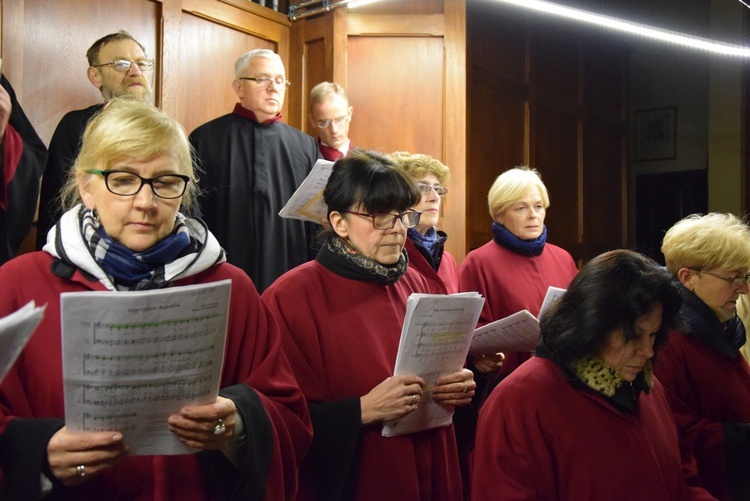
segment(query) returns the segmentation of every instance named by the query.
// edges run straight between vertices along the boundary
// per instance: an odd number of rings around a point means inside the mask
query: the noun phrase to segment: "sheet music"
[[[7,316],[0,319],[0,383],[3,380],[39,324],[41,322],[46,306],[37,307],[34,301],[30,301],[26,305]]]
[[[533,351],[539,342],[541,333],[538,319],[527,310],[524,309],[513,314],[485,325],[476,329],[470,346],[469,353],[475,355],[486,353],[509,352],[524,352]],[[566,289],[549,286],[540,310],[540,316],[565,293]]]
[[[331,173],[334,162],[329,161],[322,159],[318,159],[311,171],[279,213],[279,217],[290,218],[313,222],[319,224],[327,218],[327,207],[323,199],[323,193],[329,177]]]
[[[431,389],[440,376],[459,371],[464,365],[471,338],[485,300],[475,292],[448,295],[412,294],[409,298],[394,371],[394,375],[415,374],[423,378],[427,385],[424,390],[417,409],[400,419],[385,423],[382,432],[383,436],[392,436],[449,425],[452,418],[452,411],[432,399]]]
[[[531,313],[524,309],[509,316],[495,321],[476,329],[469,350],[470,354],[475,355],[508,351],[513,352],[525,352],[532,351],[539,342],[540,334],[539,322]]]
[[[65,293],[61,295],[63,359],[66,425],[70,431],[120,431],[130,448],[130,455],[153,455],[188,454],[196,451],[181,443],[168,429],[167,418],[187,404],[205,404],[214,402],[218,394],[228,319],[231,279],[219,282],[138,292],[93,292]]]
[[[549,286],[541,307],[539,312],[537,318],[541,319],[542,315],[546,312],[548,308],[558,300],[566,291],[566,289],[550,286]]]

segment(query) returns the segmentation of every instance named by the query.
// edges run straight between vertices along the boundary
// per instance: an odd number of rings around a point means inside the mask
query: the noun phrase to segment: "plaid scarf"
[[[44,251],[61,260],[93,276],[110,290],[143,290],[169,286],[172,281],[194,275],[226,260],[224,251],[202,221],[188,218],[179,213],[176,216],[175,230],[170,235],[146,251],[137,253],[111,239],[92,212],[80,204],[64,214],[54,227],[50,230]]]
[[[332,236],[325,243],[318,254],[316,260],[329,270],[345,278],[362,281],[371,282],[381,285],[391,285],[400,279],[406,271],[408,266],[408,260],[406,252],[402,251],[399,261],[392,265],[384,265],[370,258],[364,256],[347,242],[337,236]]]

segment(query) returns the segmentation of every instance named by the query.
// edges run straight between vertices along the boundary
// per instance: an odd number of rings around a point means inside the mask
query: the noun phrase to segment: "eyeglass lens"
[[[163,198],[178,198],[184,193],[187,183],[185,179],[176,175],[163,175],[150,179],[143,178],[133,173],[125,172],[110,172],[105,177],[107,188],[114,194],[125,196],[131,196],[137,194],[144,184],[149,184],[156,196]]]

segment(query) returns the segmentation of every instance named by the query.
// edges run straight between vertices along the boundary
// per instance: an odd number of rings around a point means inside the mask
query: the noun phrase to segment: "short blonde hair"
[[[733,269],[750,269],[750,229],[746,222],[729,213],[710,213],[705,215],[692,214],[679,221],[668,230],[663,239],[661,250],[665,257],[667,270],[675,276],[681,268],[702,269],[722,268]]]
[[[496,221],[498,216],[505,212],[510,206],[516,203],[530,192],[533,188],[537,187],[541,195],[544,208],[546,209],[550,206],[548,191],[541,179],[541,175],[538,171],[527,166],[518,166],[506,171],[496,178],[488,193],[488,201],[489,211],[492,219]]]
[[[197,181],[192,160],[192,149],[182,125],[152,105],[127,99],[114,99],[89,121],[82,138],[82,146],[63,190],[63,206],[67,209],[81,201],[77,181],[79,176],[92,176],[87,171],[91,169],[107,170],[111,164],[126,158],[146,159],[159,155],[167,155],[175,159],[179,167],[179,172],[189,176],[191,180],[181,200],[181,206],[188,209],[193,202],[198,192]]]
[[[324,81],[314,86],[310,92],[309,101],[309,110],[311,114],[315,104],[322,102],[331,96],[336,95],[341,96],[346,102],[348,107],[349,102],[347,95],[343,87],[337,83]]]
[[[436,159],[428,155],[422,154],[413,154],[403,151],[391,153],[390,155],[400,168],[416,180],[421,179],[430,174],[434,175],[443,187],[450,180],[450,171],[448,167]]]

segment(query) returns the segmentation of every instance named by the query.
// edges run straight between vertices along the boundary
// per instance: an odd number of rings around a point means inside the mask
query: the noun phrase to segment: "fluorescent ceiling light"
[[[353,0],[347,4],[348,8],[350,9],[364,6],[369,4],[374,3],[381,0]]]
[[[742,46],[719,42],[690,35],[623,20],[582,10],[564,6],[543,0],[494,0],[500,3],[509,4],[544,13],[575,20],[655,40],[662,41],[719,54],[744,57],[750,57],[750,48]]]

